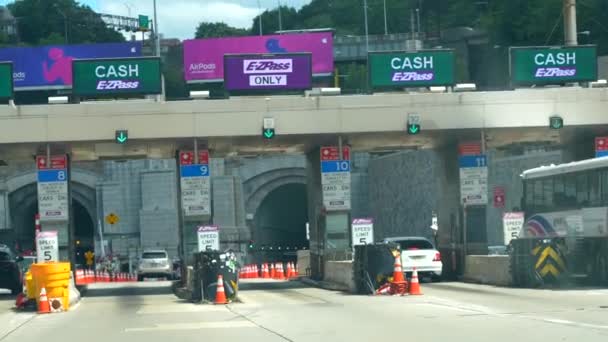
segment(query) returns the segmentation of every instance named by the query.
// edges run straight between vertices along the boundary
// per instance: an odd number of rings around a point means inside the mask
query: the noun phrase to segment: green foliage
[[[174,46],[170,47],[165,60],[162,66],[165,80],[166,97],[172,99],[183,99],[189,97],[189,92],[184,80],[183,61],[183,49],[181,45],[179,46]]]
[[[212,38],[232,36],[243,36],[248,34],[247,30],[232,27],[224,23],[219,22],[213,23],[205,22],[201,22],[196,29],[195,38]]]
[[[115,42],[124,41],[124,37],[118,32],[107,27],[99,15],[87,6],[80,5],[74,0],[22,0],[12,3],[8,7],[14,17],[19,18],[18,23],[19,37],[21,42],[31,45],[62,44],[66,43],[66,25],[67,27],[67,40],[68,44]]]

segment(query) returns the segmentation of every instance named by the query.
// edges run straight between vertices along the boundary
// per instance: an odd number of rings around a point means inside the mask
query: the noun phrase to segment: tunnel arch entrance
[[[288,183],[277,187],[268,193],[255,212],[254,221],[252,232],[252,239],[260,250],[280,250],[285,251],[303,249],[308,249],[308,243],[306,229],[306,224],[308,220],[306,185],[301,183]]]
[[[7,244],[21,252],[34,251],[35,227],[35,215],[38,210],[36,172],[33,171],[18,175],[7,180],[10,218],[10,229],[1,233],[0,238]],[[95,224],[97,220],[96,210],[97,206],[95,185],[97,181],[97,176],[89,172],[73,169],[71,187],[73,200],[71,209],[74,217],[74,239],[77,263],[84,262],[82,259],[86,250],[94,250]]]

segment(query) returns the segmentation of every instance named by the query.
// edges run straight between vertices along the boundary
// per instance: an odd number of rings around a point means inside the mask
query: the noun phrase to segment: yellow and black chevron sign
[[[555,279],[561,274],[566,271],[566,266],[565,261],[560,251],[556,246],[552,245],[539,245],[532,250],[532,254],[537,257],[535,268],[536,272],[543,278],[546,278],[549,274]]]

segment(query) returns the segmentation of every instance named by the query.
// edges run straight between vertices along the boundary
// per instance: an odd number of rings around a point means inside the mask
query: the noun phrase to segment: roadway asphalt
[[[462,341],[505,342],[543,340],[550,341],[606,341],[608,337],[608,289],[555,290],[511,289],[456,283],[422,284],[424,295],[400,297],[382,296],[357,296],[309,287],[299,282],[265,282],[248,280],[242,283],[240,295],[243,302],[225,306],[197,305],[180,301],[171,294],[168,282],[153,282],[125,284],[101,284],[93,286],[79,305],[68,313],[38,316],[30,313],[16,313],[9,311],[0,313],[0,342],[46,341],[83,341],[92,342],[123,341],[137,342],[184,341],[250,341],[254,342],[295,341]]]

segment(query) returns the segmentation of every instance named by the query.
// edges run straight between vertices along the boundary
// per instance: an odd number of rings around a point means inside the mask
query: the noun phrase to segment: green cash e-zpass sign
[[[440,50],[428,50],[413,52],[370,52],[368,58],[370,84],[372,88],[385,87],[416,87],[439,86],[452,86],[455,82],[455,59],[453,50],[444,49]]]
[[[587,46],[549,47],[510,47],[510,72],[513,85],[543,85],[593,81],[597,81],[597,57],[596,46],[586,45]]]
[[[161,71],[160,59],[157,57],[136,57],[131,58],[91,59],[78,59],[73,61],[73,94],[84,96],[109,95],[160,94],[162,90]]]
[[[0,99],[9,99],[13,98],[13,67],[12,62],[0,62]]]

